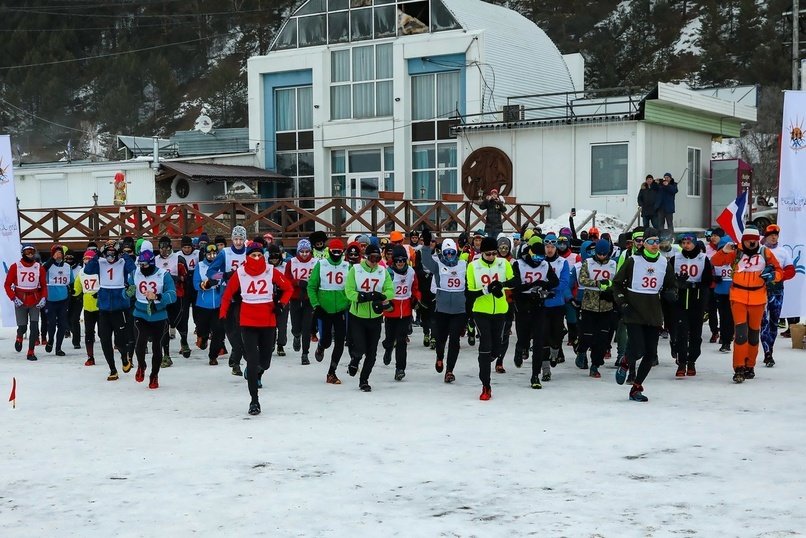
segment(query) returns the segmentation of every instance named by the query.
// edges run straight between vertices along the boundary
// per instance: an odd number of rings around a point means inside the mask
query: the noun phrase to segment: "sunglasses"
[[[444,256],[451,257],[456,255],[457,253],[457,251],[452,249],[446,249],[448,250],[443,250],[442,253]]]
[[[644,241],[644,239],[642,238],[636,238],[632,240],[634,241],[632,242],[637,243],[643,243]]]
[[[544,244],[547,245],[554,245],[556,246],[558,242],[557,240],[544,240]]]
[[[381,256],[382,255],[373,253],[373,254],[368,255],[367,258],[368,260],[373,262],[377,262],[381,260]]]
[[[642,241],[647,245],[657,245],[660,243],[660,239],[656,238],[652,238]]]
[[[393,258],[394,263],[407,263],[408,259],[404,257],[395,257],[397,258]]]

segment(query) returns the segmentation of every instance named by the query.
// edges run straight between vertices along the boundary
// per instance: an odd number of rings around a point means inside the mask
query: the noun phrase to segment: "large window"
[[[335,51],[331,52],[331,119],[356,119],[391,116],[393,101],[393,70],[392,43],[385,43]]]
[[[701,148],[688,147],[688,196],[692,196],[697,197],[701,196],[702,173],[701,158]]]
[[[432,144],[417,144],[412,147],[412,198],[417,199],[427,199],[432,200],[439,199],[443,193],[456,193],[458,172],[457,159],[457,144],[453,142]]]
[[[591,195],[612,195],[627,194],[628,190],[628,143],[619,143],[617,144],[603,144],[591,146]]]
[[[302,87],[275,89],[275,119],[276,167],[278,172],[294,179],[282,197],[310,198],[314,197],[313,111],[312,89],[309,85]],[[300,207],[313,208],[314,204],[313,200],[304,200],[300,202]]]
[[[417,75],[411,77],[412,93],[412,138],[413,142],[424,141],[443,140],[455,138],[450,131],[451,126],[457,123],[459,103],[461,98],[461,74],[458,70],[433,74]]]
[[[301,6],[285,24],[272,48],[277,50],[320,45],[359,41],[431,32],[462,29],[448,9],[446,9],[441,0],[358,0],[310,0]]]

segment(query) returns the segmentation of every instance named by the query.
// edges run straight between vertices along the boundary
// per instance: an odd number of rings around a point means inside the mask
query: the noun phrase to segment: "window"
[[[697,197],[701,196],[702,171],[701,160],[701,148],[688,147],[688,196]]]
[[[393,71],[392,44],[385,44],[356,47],[350,49],[331,52],[331,119],[335,120],[352,118],[356,119],[391,116],[393,101]]]
[[[455,138],[450,132],[451,126],[456,124],[458,120],[452,118],[458,115],[459,102],[461,98],[461,71],[449,71],[434,74],[416,75],[411,77],[412,91],[412,141],[427,141],[449,139]]]
[[[457,144],[453,141],[442,143],[417,144],[412,147],[412,198],[417,199],[425,199],[432,200],[439,199],[443,193],[457,193],[458,164],[457,159]]]
[[[618,144],[604,144],[591,146],[591,195],[610,195],[627,194],[628,184],[628,144],[623,142]]]
[[[313,117],[312,89],[310,85],[301,87],[283,88],[275,89],[275,121],[276,167],[278,172],[293,179],[290,192],[286,193],[291,197],[310,198],[314,197]],[[314,206],[313,200],[300,201],[300,207],[310,208]]]

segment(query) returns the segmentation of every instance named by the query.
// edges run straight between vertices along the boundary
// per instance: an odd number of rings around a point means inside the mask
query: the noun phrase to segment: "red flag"
[[[17,378],[13,377],[13,380],[11,392],[9,399],[10,403],[11,401],[14,409],[16,406],[16,379]]]

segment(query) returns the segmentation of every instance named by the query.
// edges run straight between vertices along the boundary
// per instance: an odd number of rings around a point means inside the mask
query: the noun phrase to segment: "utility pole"
[[[799,90],[799,66],[800,62],[799,51],[799,0],[793,0],[793,8],[792,15],[793,19],[792,28],[792,90]]]

